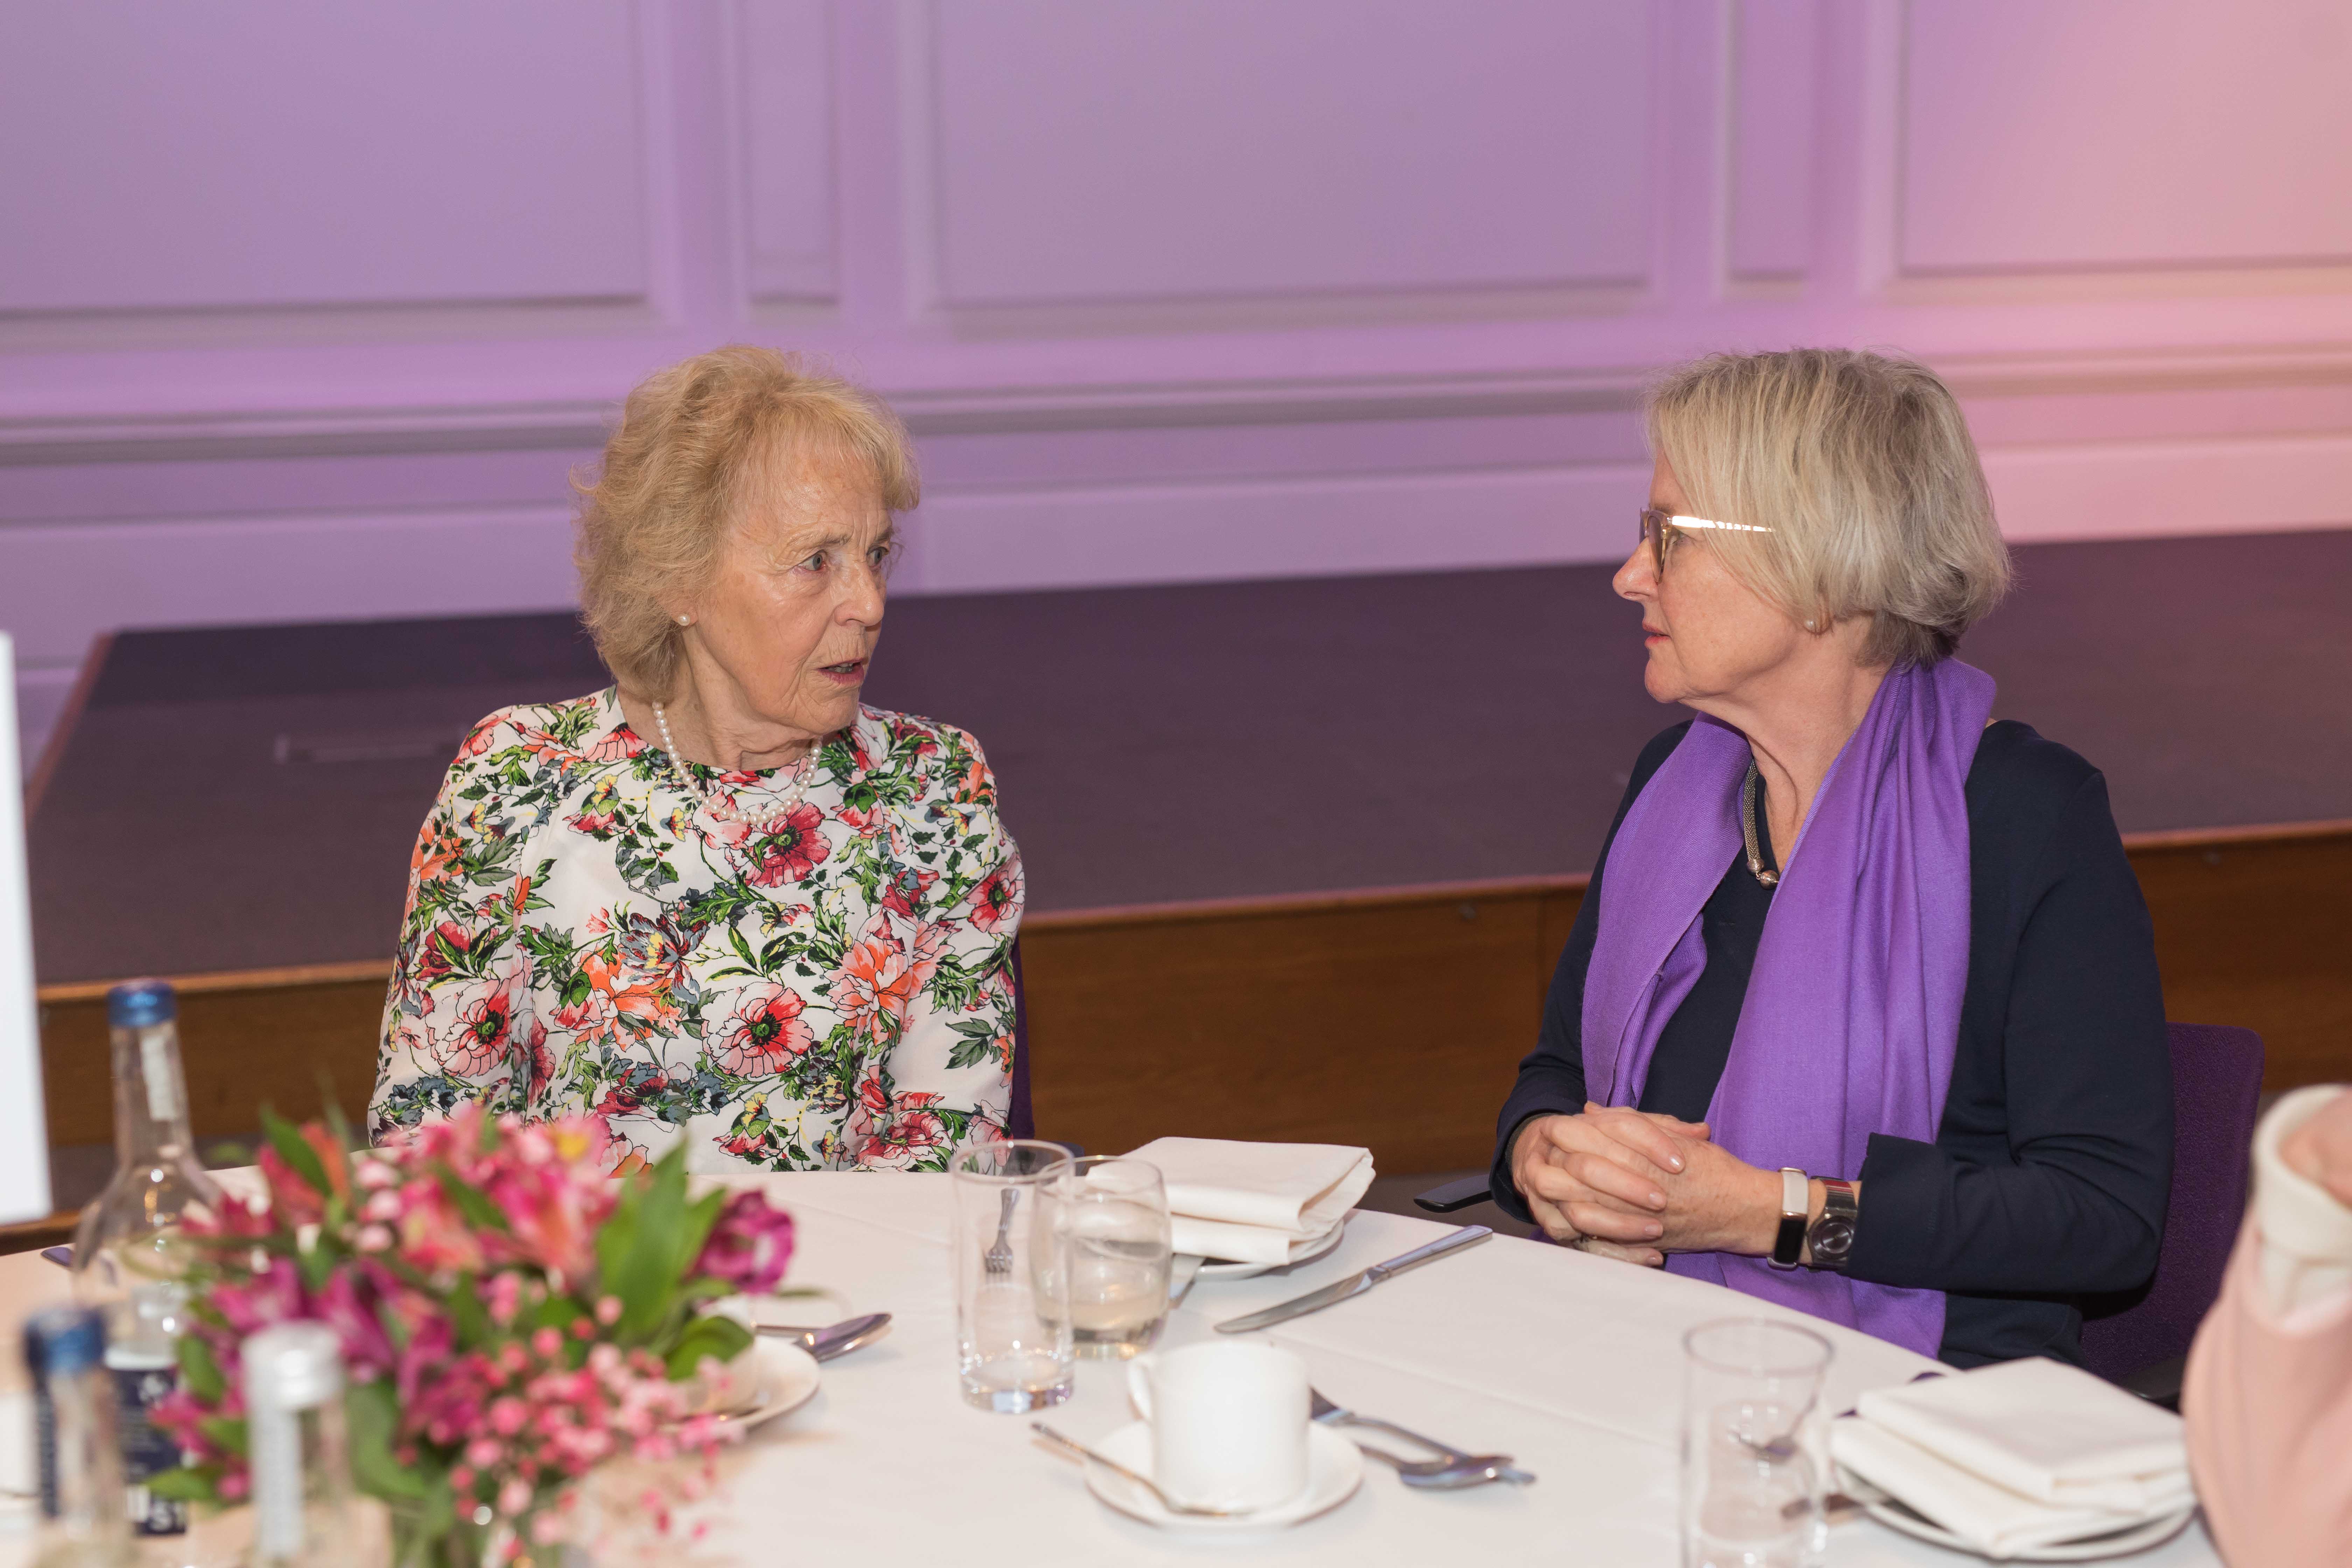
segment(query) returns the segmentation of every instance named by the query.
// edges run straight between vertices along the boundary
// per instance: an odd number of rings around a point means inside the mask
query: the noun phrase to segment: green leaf
[[[464,1182],[446,1163],[436,1162],[432,1169],[435,1178],[466,1222],[478,1228],[506,1233],[511,1229],[505,1215],[484,1193]],[[486,1116],[485,1126],[494,1125]]]
[[[247,1451],[247,1423],[243,1417],[207,1416],[198,1422],[199,1430],[215,1446],[226,1451],[244,1457]]]
[[[195,1334],[186,1334],[178,1341],[177,1352],[184,1384],[189,1392],[206,1405],[216,1405],[226,1397],[226,1380],[207,1343]]]
[[[280,1159],[322,1199],[331,1194],[331,1186],[322,1163],[316,1150],[304,1138],[295,1124],[279,1116],[267,1104],[259,1110],[265,1134]]]
[[[751,1332],[730,1318],[708,1314],[690,1320],[666,1360],[669,1378],[675,1382],[690,1376],[706,1357],[728,1363],[751,1343]]]
[[[459,1277],[457,1287],[447,1298],[447,1305],[459,1346],[468,1349],[478,1347],[492,1337],[493,1328],[487,1310],[480,1300],[476,1276],[464,1274]]]
[[[219,1500],[217,1490],[218,1473],[215,1467],[182,1467],[149,1477],[142,1484],[153,1495],[173,1500],[211,1502]]]
[[[686,1197],[685,1147],[682,1142],[625,1191],[597,1240],[602,1289],[622,1301],[623,1312],[614,1327],[615,1338],[623,1344],[642,1344],[667,1318],[681,1269],[675,1259],[679,1232],[689,1222]]]
[[[361,1490],[388,1502],[422,1500],[430,1490],[425,1476],[400,1464],[394,1456],[400,1421],[397,1391],[391,1378],[381,1378],[349,1387],[344,1404],[352,1481]]]

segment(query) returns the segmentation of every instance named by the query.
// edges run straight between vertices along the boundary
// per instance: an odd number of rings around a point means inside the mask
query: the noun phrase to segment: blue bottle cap
[[[79,1373],[102,1365],[106,1342],[105,1320],[99,1309],[77,1306],[61,1306],[40,1311],[27,1320],[23,1331],[26,1365],[37,1379],[65,1373]]]
[[[129,982],[110,988],[107,994],[109,1022],[114,1027],[147,1027],[174,1019],[176,1012],[175,992],[169,982],[151,979]]]

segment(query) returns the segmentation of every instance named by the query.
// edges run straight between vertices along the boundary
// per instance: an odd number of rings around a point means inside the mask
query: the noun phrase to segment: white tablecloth
[[[809,1303],[809,1321],[876,1310],[895,1314],[887,1338],[826,1366],[820,1394],[725,1458],[723,1495],[700,1509],[709,1533],[668,1555],[674,1564],[950,1562],[1011,1568],[1196,1562],[1205,1554],[1248,1563],[1363,1564],[1556,1560],[1611,1568],[1668,1568],[1679,1560],[1675,1514],[1683,1331],[1725,1314],[1785,1316],[1820,1329],[1836,1345],[1830,1408],[1846,1410],[1867,1387],[1904,1382],[1933,1363],[1885,1342],[1787,1313],[1715,1287],[1502,1237],[1407,1274],[1339,1307],[1279,1326],[1266,1336],[1302,1353],[1318,1390],[1340,1403],[1477,1450],[1512,1452],[1539,1482],[1447,1493],[1410,1492],[1374,1461],[1358,1495],[1330,1513],[1284,1531],[1253,1537],[1168,1534],[1107,1510],[1086,1491],[1078,1468],[1039,1447],[1023,1419],[967,1407],[957,1394],[947,1253],[950,1195],[947,1177],[820,1173],[764,1179],[798,1223],[791,1284],[827,1288],[831,1300]],[[1163,1345],[1203,1338],[1214,1321],[1281,1301],[1440,1236],[1446,1226],[1359,1211],[1334,1255],[1286,1274],[1245,1281],[1201,1279],[1172,1318]],[[1083,1441],[1097,1438],[1129,1420],[1119,1363],[1080,1363],[1076,1397],[1047,1418]],[[14,1330],[26,1310],[63,1291],[63,1271],[27,1254],[0,1260],[0,1321],[10,1347],[3,1377],[20,1382]],[[1835,1568],[1968,1562],[1860,1519],[1832,1531]],[[2132,1563],[2156,1568],[2219,1564],[2200,1524]],[[0,1568],[17,1568],[24,1543],[0,1542]]]

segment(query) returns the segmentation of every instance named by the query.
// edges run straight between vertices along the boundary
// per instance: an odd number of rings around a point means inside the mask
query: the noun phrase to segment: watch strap
[[[1808,1228],[1810,1204],[1810,1178],[1802,1169],[1785,1167],[1781,1170],[1782,1195],[1780,1217],[1769,1261],[1775,1268],[1789,1269],[1796,1268],[1801,1258]]]

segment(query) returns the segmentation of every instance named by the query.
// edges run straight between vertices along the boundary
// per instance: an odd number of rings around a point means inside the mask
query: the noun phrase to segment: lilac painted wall
[[[2352,522],[2352,26],[2339,0],[1212,0],[1107,5],[1097,0],[425,0],[370,8],[246,0],[192,9],[86,0],[0,12],[0,623],[17,636],[27,728],[43,729],[91,634],[109,626],[541,607],[569,602],[564,470],[590,458],[614,400],[649,368],[738,338],[817,350],[892,395],[919,431],[930,483],[901,589],[919,591],[1595,559],[1616,552],[1644,468],[1633,405],[1646,373],[1694,352],[1807,342],[1897,345],[1927,357],[1963,390],[2011,534],[2038,539]]]

